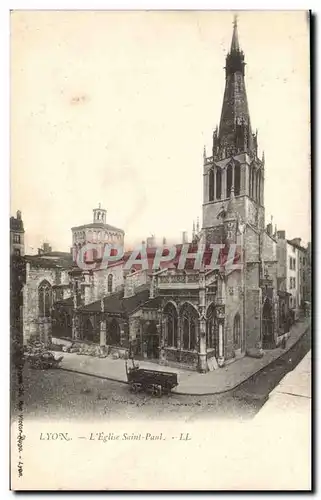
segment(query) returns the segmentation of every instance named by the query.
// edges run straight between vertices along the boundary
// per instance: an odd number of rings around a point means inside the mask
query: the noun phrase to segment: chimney
[[[52,251],[52,247],[48,244],[50,243],[45,242],[44,244],[43,242],[43,253],[48,253]]]
[[[284,230],[280,230],[278,231],[277,232],[277,238],[280,239],[285,239],[285,232]]]

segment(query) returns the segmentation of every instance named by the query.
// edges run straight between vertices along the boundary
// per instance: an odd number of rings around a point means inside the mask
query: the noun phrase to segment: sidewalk
[[[207,395],[223,393],[235,388],[249,378],[266,367],[269,364],[281,356],[295,344],[306,331],[310,324],[310,319],[299,322],[292,327],[290,336],[287,341],[286,350],[279,347],[275,349],[266,351],[263,357],[259,359],[251,358],[247,356],[214,371],[203,374],[189,370],[173,368],[139,360],[140,367],[148,369],[161,371],[174,372],[178,374],[179,386],[172,392],[185,395]],[[127,383],[125,367],[125,360],[115,360],[108,358],[95,358],[88,356],[78,355],[74,353],[64,353],[64,357],[60,369],[94,376],[123,383]]]
[[[312,386],[311,373],[312,369],[311,364],[311,349],[297,366],[285,376],[269,395],[269,398],[255,417],[256,422],[266,421],[271,422],[271,418],[276,418],[280,423],[280,416],[286,419],[289,412],[291,410],[292,425],[294,418],[301,418],[300,428],[309,428],[311,420],[311,410]]]

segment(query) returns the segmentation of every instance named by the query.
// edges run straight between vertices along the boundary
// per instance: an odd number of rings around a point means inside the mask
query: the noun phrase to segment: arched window
[[[240,189],[241,173],[240,164],[236,164],[235,166],[235,170],[234,174],[235,178],[234,183],[235,196],[241,195],[240,194]]]
[[[177,347],[178,331],[178,323],[177,312],[173,304],[170,303],[165,306],[164,311],[165,316],[166,314],[167,330],[167,345],[171,347]]]
[[[183,333],[183,349],[188,350],[195,350],[197,346],[197,337],[198,319],[198,315],[195,309],[190,305],[184,305],[181,316]]]
[[[257,174],[257,192],[256,197],[258,204],[260,201],[260,192],[261,180],[261,176],[259,171]]]
[[[108,276],[108,293],[112,293],[113,289],[113,276],[114,275],[110,274]]]
[[[253,167],[252,168],[252,178],[251,185],[252,189],[251,196],[254,200],[255,194],[255,171]]]
[[[222,195],[222,176],[222,172],[220,168],[217,168],[216,171],[216,199],[219,200],[221,199]]]
[[[213,201],[214,199],[214,171],[212,168],[209,172],[209,201]]]
[[[235,316],[234,320],[233,333],[234,349],[239,349],[241,346],[241,339],[240,320],[240,316],[238,312]]]
[[[230,164],[227,169],[227,197],[230,197],[232,185],[233,177],[233,166]]]
[[[39,316],[42,317],[49,317],[50,315],[50,310],[52,303],[52,288],[49,282],[45,280],[40,283],[40,284],[38,288],[38,298]]]
[[[251,197],[251,193],[252,177],[252,167],[250,166],[248,167],[249,177],[248,192],[249,196]]]

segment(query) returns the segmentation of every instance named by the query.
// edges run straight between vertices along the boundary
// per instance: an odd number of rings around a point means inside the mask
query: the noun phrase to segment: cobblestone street
[[[98,378],[59,370],[32,370],[26,364],[23,371],[23,403],[23,412],[25,418],[57,419],[62,417],[69,420],[94,418],[99,419],[139,419],[144,418],[152,420],[170,419],[190,421],[204,418],[227,419],[239,418],[248,419],[253,417],[263,405],[272,389],[276,386],[284,375],[294,368],[309,350],[311,341],[310,328],[301,338],[298,343],[281,357],[234,390],[224,394],[208,396],[187,396],[175,394],[164,396],[160,399],[142,393],[137,395],[130,392],[128,385]],[[13,374],[12,387],[14,393],[17,386],[17,374]],[[17,403],[12,410],[15,415]]]

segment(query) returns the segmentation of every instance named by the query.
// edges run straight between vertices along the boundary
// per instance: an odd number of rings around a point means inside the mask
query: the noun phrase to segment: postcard
[[[11,200],[10,229],[11,489],[45,491],[178,491],[311,490],[311,274],[310,13],[305,11],[176,11],[12,10],[11,15]]]

